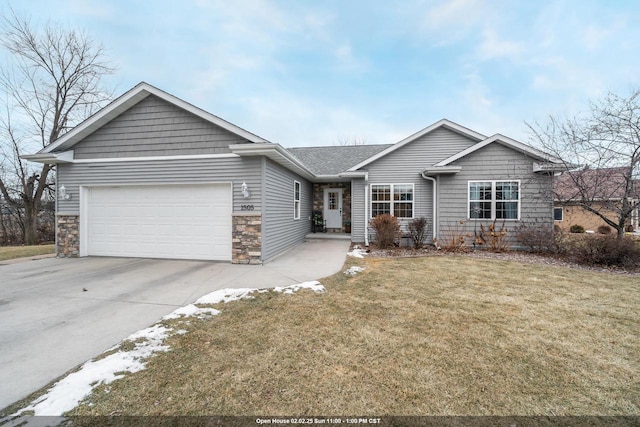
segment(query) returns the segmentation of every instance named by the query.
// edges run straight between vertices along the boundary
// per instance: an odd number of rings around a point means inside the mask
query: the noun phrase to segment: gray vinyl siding
[[[229,153],[229,145],[248,142],[247,140],[157,97],[150,95],[96,131],[74,146],[74,158],[79,159],[125,157],[161,156]]]
[[[259,158],[248,158],[233,157],[229,158],[177,160],[138,161],[130,161],[102,163],[58,164],[58,186],[63,185],[71,196],[70,200],[58,199],[58,212],[69,214],[79,214],[79,186],[104,185],[167,184],[175,184],[229,182],[233,182],[233,211],[240,211],[240,205],[253,204],[256,212],[260,212],[262,208],[261,162]],[[250,199],[243,199],[241,188],[243,181],[248,185],[251,195]]]
[[[414,184],[414,218],[424,217],[428,219],[427,242],[431,242],[433,222],[433,197],[432,182],[421,177],[421,172],[428,167],[453,155],[473,145],[476,141],[444,128],[439,128],[417,139],[377,160],[364,168],[369,171],[369,185],[376,184]],[[409,220],[400,220],[402,228],[406,231]],[[354,211],[361,208],[354,205]]]
[[[521,221],[507,220],[505,224],[512,245],[516,244],[514,238],[515,230],[522,221],[552,228],[553,224],[551,188],[552,180],[550,176],[533,173],[533,159],[524,154],[497,143],[493,143],[453,163],[462,167],[462,171],[454,175],[444,175],[440,177],[439,186],[439,235],[450,233],[451,227],[463,220],[467,222],[461,228],[472,234],[482,223],[486,227],[493,222],[488,220],[478,221],[468,221],[468,181],[520,180],[520,203]],[[496,224],[501,228],[503,220],[499,220]]]
[[[310,232],[310,219],[312,208],[312,194],[313,188],[311,183],[268,159],[265,161],[264,180],[264,199],[262,249],[263,260],[267,261],[287,250],[304,241],[305,236]],[[294,180],[301,183],[301,198],[300,219],[294,221]]]
[[[365,242],[365,192],[366,184],[363,179],[355,179],[351,181],[351,201],[352,205],[351,216],[352,214],[351,222],[352,226],[351,231],[351,241],[361,243]]]

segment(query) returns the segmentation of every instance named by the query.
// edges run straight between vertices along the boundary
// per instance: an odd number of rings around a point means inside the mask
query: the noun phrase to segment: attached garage
[[[231,183],[225,184],[152,185],[86,186],[81,188],[80,237],[80,255],[207,260],[231,261],[232,249],[232,196]]]

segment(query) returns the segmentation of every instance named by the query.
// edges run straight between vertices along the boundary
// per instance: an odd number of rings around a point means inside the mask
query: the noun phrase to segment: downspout
[[[369,190],[368,177],[368,173],[366,173],[364,178],[365,184],[365,194],[364,201],[365,199],[364,221],[365,243],[365,247],[369,247],[368,231],[368,227],[369,223],[368,218],[369,214],[368,209],[368,203],[369,205],[368,198]]]
[[[437,227],[436,229],[437,221],[437,182],[435,178],[428,176],[426,176],[424,170],[421,174],[423,178],[428,180],[432,182],[432,207],[433,211],[432,215],[433,219],[432,234],[433,234],[432,238],[435,243],[437,235]]]
[[[59,211],[58,204],[58,172],[59,168],[56,166],[55,175],[55,190],[54,195],[55,193],[54,206],[54,239],[55,253],[57,257],[58,255],[58,211]]]

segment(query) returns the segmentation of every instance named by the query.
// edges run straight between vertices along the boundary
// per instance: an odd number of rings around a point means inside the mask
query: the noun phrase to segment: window
[[[371,184],[371,218],[383,214],[388,214],[393,215],[399,218],[413,218],[414,198],[414,184]]]
[[[468,217],[471,219],[491,219],[514,220],[519,219],[520,203],[520,195],[519,191],[520,181],[469,181],[469,192]]]
[[[554,207],[553,210],[554,221],[563,221],[563,208],[561,207]]]
[[[300,182],[296,181],[294,181],[294,220],[299,220],[300,218],[301,193],[301,186]]]

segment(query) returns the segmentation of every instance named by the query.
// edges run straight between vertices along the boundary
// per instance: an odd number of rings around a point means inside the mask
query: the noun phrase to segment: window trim
[[[412,213],[411,217],[396,217],[400,220],[410,220],[415,218],[415,209],[416,205],[415,201],[416,197],[415,187],[415,183],[370,183],[369,188],[369,219],[373,219],[373,207],[374,203],[390,203],[390,208],[389,213],[394,216],[394,203],[411,203],[411,213]],[[395,186],[411,186],[412,201],[395,201],[394,196]],[[390,201],[373,201],[373,188],[376,186],[389,186],[390,190]]]
[[[293,203],[294,211],[293,220],[300,220],[301,208],[301,195],[302,189],[300,181],[294,180],[293,191]]]
[[[555,222],[560,222],[564,221],[564,208],[562,207],[553,207],[553,218]],[[561,213],[560,218],[561,219],[556,219],[555,220],[556,216],[555,214],[556,210],[560,210]]]
[[[492,221],[496,220],[513,221],[519,221],[521,218],[522,191],[521,180],[517,179],[486,180],[479,179],[477,180],[472,180],[468,181],[467,190],[467,218],[471,221]],[[517,201],[517,218],[496,218],[496,183],[507,183],[509,182],[516,182],[518,185],[518,200],[507,200],[512,202]],[[472,218],[470,205],[471,201],[470,195],[471,185],[477,183],[491,183],[491,214],[490,218]]]

